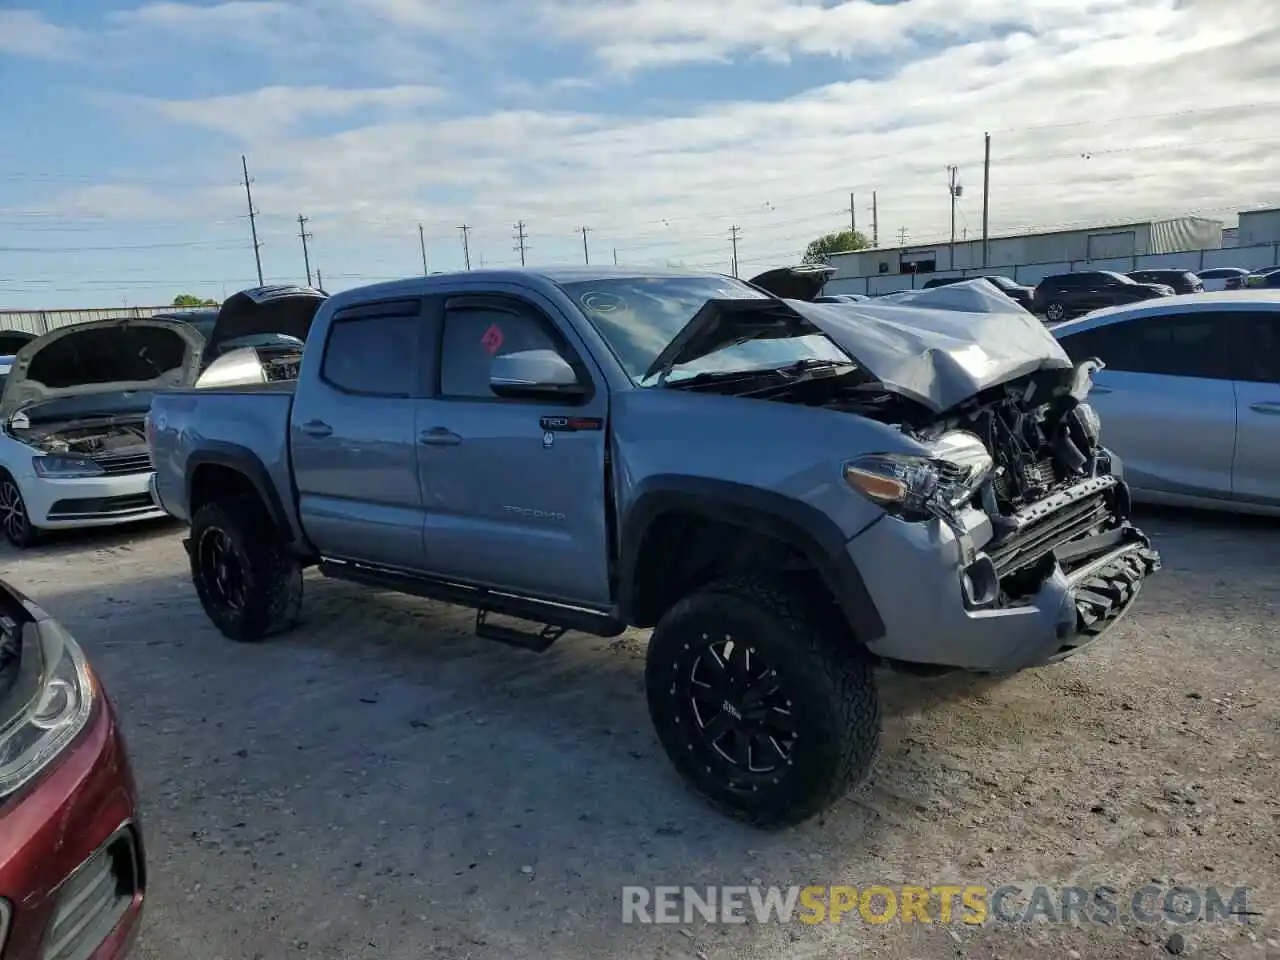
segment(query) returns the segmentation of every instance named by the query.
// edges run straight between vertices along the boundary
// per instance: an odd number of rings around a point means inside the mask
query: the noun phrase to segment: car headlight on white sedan
[[[0,799],[14,792],[34,778],[68,746],[88,723],[97,693],[97,685],[79,646],[56,621],[48,619],[27,623],[0,637]]]
[[[914,455],[887,453],[863,455],[844,464],[843,475],[847,484],[894,515],[909,521],[920,521],[950,514],[972,498],[992,470],[993,460],[978,436],[962,431],[945,434],[931,445],[930,455]]]
[[[79,479],[103,476],[106,472],[101,465],[89,458],[59,455],[43,455],[33,457],[32,462],[34,473],[41,478],[58,479]]]

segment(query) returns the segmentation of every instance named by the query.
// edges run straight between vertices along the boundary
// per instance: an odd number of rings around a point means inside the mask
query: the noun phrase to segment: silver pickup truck
[[[796,823],[822,810],[870,773],[881,724],[874,669],[1010,673],[1078,653],[1125,613],[1160,559],[1129,518],[1129,498],[1087,400],[1091,365],[1074,366],[1039,321],[997,293],[945,289],[947,308],[785,299],[727,276],[585,268],[441,275],[354,289],[325,300],[311,322],[296,382],[270,378],[244,350],[222,355],[205,373],[211,382],[256,381],[243,386],[169,391],[154,398],[148,426],[158,501],[192,527],[187,544],[195,589],[208,616],[228,638],[250,642],[293,625],[300,608],[303,570],[476,608],[477,634],[541,651],[568,629],[610,637],[630,626],[653,629],[645,668],[649,707],[660,741],[682,776],[721,809],[763,827]],[[955,309],[960,295],[993,298],[983,309]]]

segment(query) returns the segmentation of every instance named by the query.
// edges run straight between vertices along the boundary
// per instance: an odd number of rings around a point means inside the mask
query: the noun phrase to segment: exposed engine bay
[[[28,446],[47,454],[82,457],[94,460],[146,454],[148,450],[143,417],[131,415],[127,417],[99,418],[61,423],[34,425],[22,430],[15,424],[10,425],[11,435]]]

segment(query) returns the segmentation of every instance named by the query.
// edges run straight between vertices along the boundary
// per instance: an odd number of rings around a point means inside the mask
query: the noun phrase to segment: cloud
[[[980,229],[983,131],[993,135],[991,227],[994,233],[1196,213],[1219,216],[1280,198],[1270,166],[1277,142],[1268,120],[1279,104],[1280,6],[1244,0],[1020,0],[905,0],[896,4],[739,0],[730,17],[726,0],[611,0],[588,5],[568,0],[533,0],[495,36],[493,56],[515,65],[534,36],[542,58],[524,71],[493,75],[470,61],[440,61],[450,92],[435,84],[365,85],[290,83],[193,100],[150,99],[147,110],[163,124],[199,125],[225,137],[225,167],[238,169],[240,152],[249,153],[255,201],[267,220],[307,212],[318,241],[352,273],[379,273],[370,246],[416,242],[416,223],[455,246],[458,224],[471,223],[473,247],[512,261],[511,223],[526,221],[534,261],[579,257],[584,224],[592,245],[617,246],[621,260],[726,269],[731,225],[740,227],[739,256],[745,270],[793,261],[814,235],[849,224],[849,192],[855,192],[858,226],[869,231],[871,191],[877,193],[880,241],[888,245],[903,228],[913,244],[944,240],[950,227],[945,166],[957,163],[965,188],[958,227],[972,236]],[[103,191],[62,193],[59,208],[123,218],[166,206],[221,220],[242,215],[244,198],[224,181],[160,198]],[[397,40],[418,51],[437,48],[423,41],[512,9],[477,0],[457,23],[439,26],[439,6],[396,0],[351,0],[363,4],[367,44]],[[829,80],[787,96],[761,93],[760,56],[804,63],[788,79],[810,76],[816,63]],[[660,64],[718,62],[675,100]],[[315,17],[311,40],[337,56],[347,45],[347,26]],[[607,70],[633,70],[629,83],[583,88],[590,57]],[[888,50],[893,66],[868,72],[859,57]],[[499,109],[494,94],[518,99],[523,109]],[[230,34],[205,33],[206,43],[237,44]],[[178,23],[186,13],[161,17],[151,22]]]
[[[439,102],[445,94],[437,88],[407,85],[372,89],[337,89],[323,86],[295,87],[278,86],[262,88],[246,93],[191,100],[165,100],[142,97],[127,98],[127,102],[143,106],[171,120],[216,131],[241,140],[253,141],[291,131],[311,119],[341,117],[359,111],[410,111]]]
[[[225,2],[206,6],[174,2],[162,2],[108,13],[107,20],[114,25],[124,29],[175,32],[196,40],[208,40],[211,32],[216,38],[221,33],[223,40],[229,35],[241,36],[247,32],[265,29],[294,15],[298,9],[291,4],[269,0],[229,0]]]
[[[0,10],[0,56],[7,55],[49,60],[72,60],[81,52],[82,36],[79,31],[50,23],[39,11],[26,9]]]

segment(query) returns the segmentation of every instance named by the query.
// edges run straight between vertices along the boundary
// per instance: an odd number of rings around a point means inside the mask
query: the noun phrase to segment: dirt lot
[[[66,623],[82,641],[122,710],[144,799],[151,872],[148,913],[138,955],[145,960],[279,960],[283,958],[717,958],[1154,956],[1172,949],[1202,957],[1280,957],[1280,646],[1275,629],[1280,590],[1280,524],[1162,513],[1145,521],[1167,561],[1131,616],[1097,649],[1059,666],[985,686],[886,679],[888,723],[883,759],[872,784],[822,821],[777,835],[724,821],[685,791],[663,757],[648,723],[642,692],[643,636],[607,641],[571,636],[540,657],[472,638],[466,612],[309,577],[305,626],[260,647],[236,647],[215,634],[197,606],[174,527],[69,537],[23,555],[3,554],[3,573]],[[1248,887],[1252,924],[989,926],[868,925],[852,913],[840,924],[623,926],[623,885],[1034,883],[1132,889],[1151,883]]]

